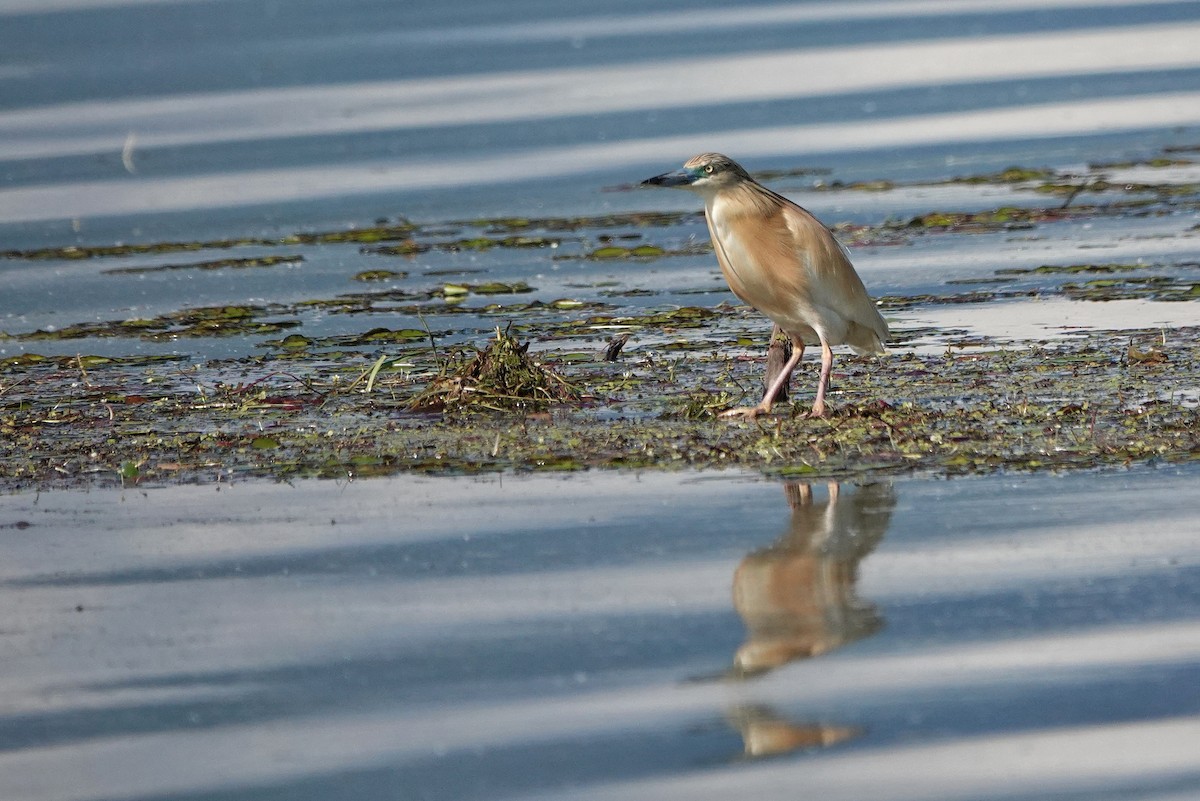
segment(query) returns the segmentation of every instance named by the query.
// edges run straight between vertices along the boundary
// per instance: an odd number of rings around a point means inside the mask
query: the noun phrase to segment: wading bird
[[[733,294],[775,322],[793,343],[793,352],[756,407],[728,409],[722,416],[751,418],[768,411],[803,355],[805,344],[820,344],[822,353],[820,377],[810,416],[822,417],[833,358],[831,347],[846,344],[857,354],[882,353],[890,331],[852,266],[847,252],[828,229],[808,211],[756,182],[740,165],[722,154],[706,153],[691,158],[681,169],[645,180],[642,185],[686,188],[704,198],[706,219],[719,266]]]

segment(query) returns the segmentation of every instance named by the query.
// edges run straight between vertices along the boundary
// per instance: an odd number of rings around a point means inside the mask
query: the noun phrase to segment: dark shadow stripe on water
[[[429,801],[471,801],[549,792],[595,783],[624,782],[693,774],[739,761],[743,745],[737,731],[715,714],[711,717],[657,727],[643,727],[615,733],[581,735],[536,742],[517,742],[501,747],[453,750],[442,755],[370,766],[353,766],[346,769],[270,783],[179,793],[139,795],[121,801],[302,801],[335,798],[399,799]],[[1026,799],[1121,799],[1129,788],[1116,785],[1098,791],[1094,788],[1047,788],[1037,793],[1013,792],[998,788],[995,793],[972,798],[1019,801]],[[915,743],[900,732],[886,739],[875,736],[878,729],[903,722],[892,720],[875,725],[863,737],[838,747],[839,751],[861,751],[910,746]],[[1142,778],[1135,786],[1172,788],[1194,786],[1200,775],[1186,774]],[[1101,727],[1115,722],[1154,722],[1159,717],[1139,715],[1126,720],[1096,720]],[[959,738],[958,732],[921,741],[921,746]],[[785,758],[801,760],[819,758],[817,753],[801,751]],[[1004,729],[1007,734],[1037,733],[1043,727]]]
[[[999,591],[947,595],[930,599],[874,600],[886,622],[888,637],[862,643],[867,652],[888,652],[901,642],[928,646],[953,645],[957,646],[984,645],[1035,632],[1084,633],[1112,624],[1135,626],[1189,621],[1200,618],[1200,566],[1187,568],[1165,565],[1160,569],[1135,575],[1094,575],[1073,577],[1053,584],[1039,578],[1029,585]]]
[[[39,46],[37,61],[58,67],[7,81],[2,108],[72,101],[242,89],[248,85],[283,87],[327,83],[482,74],[513,70],[550,70],[571,67],[645,63],[666,59],[811,47],[820,48],[1030,33],[1043,33],[1196,20],[1196,5],[1188,3],[1001,11],[986,13],[886,16],[696,30],[673,36],[657,32],[592,37],[582,24],[578,35],[531,42],[482,40],[456,44],[439,41],[438,31],[457,28],[462,19],[472,19],[474,28],[485,29],[488,16],[501,24],[543,16],[545,8],[463,9],[454,20],[422,22],[421,7],[357,3],[303,8],[275,14],[241,2],[206,2],[5,16],[0,35],[0,50],[23,54],[31,41]],[[639,12],[608,1],[604,17]],[[553,10],[558,20],[570,6],[558,5]],[[129,41],[142,41],[143,47],[130,50]],[[689,13],[703,14],[701,8],[688,5]],[[592,16],[586,12],[579,15],[584,23]]]
[[[345,577],[355,580],[386,583],[391,579],[429,579],[516,576],[567,570],[586,570],[659,564],[666,571],[676,562],[727,562],[731,576],[739,560],[749,552],[766,547],[789,530],[789,512],[780,486],[777,502],[766,506],[758,493],[747,493],[742,501],[725,500],[720,508],[666,504],[645,514],[593,522],[545,526],[533,521],[519,528],[500,528],[480,519],[480,534],[465,541],[459,528],[442,538],[405,542],[405,524],[396,523],[396,542],[329,546],[176,561],[160,565],[32,575],[0,581],[0,587],[51,587],[74,588],[312,576]],[[1052,533],[1057,529],[1080,530],[1113,522],[1113,511],[1091,473],[1053,477],[1025,476],[959,480],[953,488],[941,483],[895,482],[897,506],[883,535],[884,541],[909,550],[962,540],[967,526],[972,546],[1006,542],[1015,526]],[[1177,510],[1164,500],[1174,483],[1182,480],[1176,472],[1147,470],[1105,476],[1106,485],[1124,489],[1121,516],[1144,525],[1157,520],[1168,526],[1184,525]],[[1190,585],[1185,581],[1194,568],[1164,564],[1139,576],[1121,576],[1122,585],[1144,586],[1147,598],[1168,585],[1176,592],[1200,587],[1200,578]],[[1103,586],[1104,574],[1065,578],[1062,590]],[[238,519],[226,520],[225,526],[253,525]],[[995,492],[997,481],[1010,485],[1006,492]],[[917,597],[901,604],[926,604]]]
[[[626,527],[588,529],[587,538],[581,538],[578,531],[553,530],[510,534],[471,541],[322,548],[284,554],[195,561],[165,566],[32,576],[0,582],[0,587],[52,587],[75,588],[115,586],[158,585],[175,582],[211,581],[316,576],[342,576],[371,582],[400,578],[419,579],[458,578],[528,574],[534,581],[539,572],[565,569],[644,565],[663,560],[663,551],[641,538],[629,536]],[[688,561],[703,555],[706,544],[700,537],[689,545]],[[627,541],[631,547],[625,552],[603,549],[614,541]],[[536,553],[537,568],[528,567],[529,549]],[[725,548],[729,548],[727,532],[715,532]],[[664,569],[670,569],[670,560],[663,562]],[[737,558],[730,556],[731,571]]]
[[[535,787],[528,777],[520,788],[500,788],[481,782],[470,786],[461,778],[448,778],[446,773],[454,773],[443,766],[441,773],[432,778],[441,782],[432,786],[413,786],[407,776],[385,767],[371,768],[299,778],[291,782],[187,793],[157,794],[104,799],[100,801],[325,801],[344,798],[369,799],[373,801],[441,801],[458,798],[467,801],[477,798],[487,799],[520,797],[520,793],[551,793],[556,789],[579,789],[585,776],[573,781]],[[1029,792],[1013,792],[1000,789],[985,795],[971,794],[972,801],[1149,801],[1179,801],[1184,798],[1200,797],[1200,772],[1158,777],[1139,777],[1137,781],[1112,783],[1104,788],[1089,786],[1077,789],[1039,789]],[[639,778],[623,770],[617,775],[602,775],[595,777],[599,783]],[[654,742],[639,743],[643,747],[654,747]],[[797,776],[797,785],[802,787],[802,778]]]
[[[648,159],[615,172],[610,165],[580,165],[578,172],[461,187],[402,187],[211,207],[103,213],[88,218],[83,235],[71,230],[69,219],[49,219],[0,224],[0,235],[10,249],[61,247],[63,242],[100,243],[144,243],[261,236],[264,230],[287,233],[344,227],[349,219],[366,226],[382,215],[401,215],[420,221],[436,222],[487,217],[544,216],[548,208],[579,214],[623,208],[634,210],[695,211],[695,200],[681,193],[601,193],[604,187],[625,183],[662,167],[662,159]],[[1162,146],[1193,140],[1195,131],[1152,127],[1079,135],[939,142],[909,146],[832,150],[804,158],[800,166],[835,164],[840,181],[875,180],[885,174],[904,181],[938,180],[964,174],[979,174],[1021,164],[1075,163],[1081,152],[1108,154],[1096,158],[1127,159],[1131,152],[1153,158]],[[752,168],[797,166],[797,155],[781,148],[779,155],[761,154],[752,161]],[[829,221],[879,222],[876,213],[862,214],[838,201],[838,212]],[[953,159],[970,157],[970,167],[953,166]]]
[[[480,629],[474,637],[447,638],[422,644],[400,642],[363,656],[330,655],[327,660],[265,668],[165,674],[62,687],[58,691],[96,694],[177,691],[198,693],[194,699],[130,701],[40,713],[0,716],[0,752],[78,743],[101,737],[207,730],[331,714],[344,714],[412,704],[423,709],[460,708],[475,703],[484,706],[527,699],[538,702],[590,692],[615,692],[650,675],[660,677],[674,673],[684,682],[681,665],[710,664],[725,669],[743,633],[732,609],[726,614],[638,615],[564,619],[543,624]],[[228,691],[213,698],[204,691]]]
[[[467,752],[453,752],[444,757],[405,763],[350,768],[266,784],[176,793],[121,797],[121,801],[327,801],[331,799],[370,799],[374,801],[484,801],[517,794],[547,792],[588,784],[686,773],[708,764],[724,764],[740,751],[741,741],[733,729],[716,725],[700,727],[688,733],[688,751],[679,750],[679,732],[673,729],[644,730]]]
[[[521,530],[488,530],[489,522],[480,520],[480,535],[466,541],[457,533],[442,540],[303,549],[281,553],[183,561],[165,565],[31,576],[0,582],[1,587],[76,587],[133,585],[212,580],[313,576],[341,576],[370,581],[406,578],[476,577],[529,574],[535,581],[539,571],[641,565],[663,562],[666,570],[674,559],[728,558],[731,571],[744,551],[769,542],[787,525],[787,510],[780,498],[778,514],[742,509],[743,518],[766,520],[758,531],[737,525],[739,506],[728,507],[715,517],[710,510],[664,509],[666,520],[658,520],[653,530],[636,520],[541,528],[533,521]],[[396,539],[404,539],[401,523]]]
[[[172,691],[196,691],[196,699],[132,701],[0,718],[0,752],[81,742],[98,737],[192,731],[382,708],[412,703],[426,709],[459,708],[528,699],[535,702],[593,692],[613,692],[672,674],[680,684],[696,681],[696,665],[707,665],[704,682],[726,678],[744,631],[740,621],[729,612],[579,616],[537,624],[479,628],[472,636],[456,635],[421,643],[405,640],[358,657],[332,656],[326,661],[248,669],[174,673],[86,683],[56,690],[97,694]],[[876,744],[902,737],[905,729],[916,727],[926,737],[947,738],[1029,728],[1099,724],[1200,713],[1200,694],[1179,694],[1179,687],[1200,686],[1200,666],[1186,657],[1152,664],[1015,670],[1009,674],[991,674],[947,688],[936,684],[908,686],[898,694],[888,682],[824,700],[782,707],[789,717],[871,723]],[[859,661],[911,644],[902,625],[839,652]],[[952,644],[969,650],[976,642],[994,642],[985,630],[974,630],[971,635]],[[804,670],[838,670],[839,657],[801,663]],[[1038,633],[1078,633],[1080,628],[1058,624],[1034,628]],[[957,621],[930,621],[927,626],[971,629]],[[770,696],[787,698],[778,677],[772,682]],[[745,684],[737,696],[754,698],[754,681]],[[230,691],[230,696],[205,697],[205,691]],[[1003,598],[977,602],[1003,604]]]

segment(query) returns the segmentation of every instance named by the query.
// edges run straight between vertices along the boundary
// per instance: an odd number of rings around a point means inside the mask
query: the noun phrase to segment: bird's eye
[[[704,167],[704,171],[708,174],[712,174],[715,169],[714,165],[709,164]]]

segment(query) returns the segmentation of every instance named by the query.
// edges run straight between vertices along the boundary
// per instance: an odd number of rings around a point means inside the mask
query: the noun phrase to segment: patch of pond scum
[[[479,471],[744,467],[784,476],[840,476],[918,471],[944,474],[1091,467],[1154,460],[1183,461],[1200,457],[1200,328],[1083,334],[1064,340],[922,356],[901,348],[920,331],[897,330],[892,353],[874,360],[840,356],[835,367],[831,413],[826,419],[805,419],[816,374],[807,360],[793,382],[795,404],[779,404],[772,415],[749,422],[718,421],[713,412],[759,395],[762,363],[766,324],[755,312],[727,304],[628,310],[604,301],[570,298],[470,305],[470,298],[533,293],[524,282],[481,281],[410,287],[408,270],[362,269],[362,260],[490,249],[551,249],[551,260],[644,261],[702,254],[703,244],[678,244],[701,220],[699,214],[654,212],[557,219],[502,218],[421,225],[402,220],[359,229],[248,239],[8,251],[4,259],[71,261],[236,248],[287,248],[286,253],[118,268],[111,274],[304,266],[303,246],[357,247],[361,254],[347,281],[386,284],[382,289],[298,302],[187,308],[146,319],[83,323],[0,336],[29,341],[106,338],[169,340],[262,335],[263,354],[196,365],[181,357],[18,356],[0,360],[0,485],[12,487],[99,482],[203,481],[246,475],[351,477],[409,471],[468,474]],[[1028,229],[1067,219],[1174,214],[1200,207],[1194,185],[1124,186],[1125,195],[1104,204],[1078,201],[1118,191],[1099,170],[1085,175],[1019,168],[955,182],[1021,185],[1055,204],[974,212],[930,212],[873,226],[836,226],[851,244],[897,244],[917,237]],[[1055,294],[1085,302],[1132,297],[1181,303],[1200,299],[1195,262],[1175,264],[1101,263],[999,269],[972,291],[881,298],[885,310]],[[396,312],[466,320],[465,330],[363,326],[362,331],[316,337],[302,334],[305,316],[316,311],[344,315]],[[616,361],[603,360],[604,342],[633,334],[656,342]],[[493,330],[496,317],[510,325],[484,348],[445,345],[447,337]],[[601,282],[605,300],[654,294]],[[850,188],[883,193],[895,185],[868,181]],[[671,234],[662,244],[645,241],[648,230]],[[1033,278],[1064,281],[1056,287],[1024,285]],[[425,277],[478,271],[432,270]]]
[[[841,357],[834,373],[833,411],[827,419],[806,419],[811,369],[792,385],[801,397],[758,421],[732,423],[713,418],[711,411],[756,395],[761,364],[715,350],[705,355],[646,356],[626,362],[572,361],[543,352],[534,367],[522,364],[520,345],[503,357],[542,377],[477,394],[477,404],[462,376],[486,374],[486,349],[472,358],[434,354],[428,347],[397,358],[311,361],[282,370],[242,363],[181,370],[166,362],[145,366],[114,360],[17,358],[0,363],[0,460],[3,484],[10,487],[104,480],[210,480],[243,475],[352,477],[410,471],[440,473],[601,468],[745,467],[783,476],[841,476],[919,471],[947,474],[1123,465],[1148,460],[1183,461],[1200,458],[1200,414],[1195,401],[1200,362],[1200,327],[1172,331],[1164,344],[1161,332],[1093,334],[1060,343],[935,356],[899,353],[876,359]]]

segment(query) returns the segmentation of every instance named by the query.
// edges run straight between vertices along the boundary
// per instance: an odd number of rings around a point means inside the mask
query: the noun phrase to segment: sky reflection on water
[[[575,198],[561,211],[581,214],[610,202],[596,191],[702,150],[721,149],[766,167],[818,158],[845,174],[892,178],[901,151],[938,147],[946,157],[923,177],[944,177],[949,161],[985,147],[1011,163],[1032,160],[1046,138],[1126,134],[1108,147],[1152,146],[1161,131],[1200,126],[1200,8],[1189,2],[1054,3],[894,3],[767,5],[740,8],[731,26],[728,9],[684,7],[634,12],[620,3],[543,20],[519,3],[502,16],[476,8],[477,25],[450,24],[433,5],[407,8],[401,18],[377,3],[316,4],[304,11],[213,2],[119,5],[55,13],[10,7],[0,41],[9,58],[0,107],[0,156],[8,174],[0,189],[0,230],[19,240],[47,223],[62,236],[64,220],[94,234],[148,226],[147,215],[190,214],[254,206],[246,223],[312,213],[279,205],[321,200],[328,209],[400,206],[417,220],[442,214],[422,192],[469,193],[470,205],[489,207],[506,194],[521,206],[532,182],[558,200],[555,182],[575,180]],[[75,24],[93,35],[76,43]]]
[[[574,477],[254,484],[0,496],[3,674],[0,678],[0,794],[3,798],[210,801],[353,798],[727,798],[731,796],[913,799],[1190,798],[1200,791],[1200,603],[1193,467],[1118,473],[786,488],[744,476],[593,474]],[[1195,145],[1200,115],[1200,2],[1041,0],[724,5],[623,0],[546,11],[540,3],[236,2],[220,0],[0,0],[0,239],[4,248],[228,237],[369,224],[379,216],[437,222],[506,215],[698,208],[691,196],[602,191],[671,167],[698,150],[725,149],[755,169],[826,168],[823,180],[933,181],[1017,165],[1059,167],[1150,158],[1169,145]],[[290,273],[114,276],[103,271],[163,260],[136,255],[101,263],[0,261],[0,329],[18,331],[173,311],[183,305],[291,301],[343,292],[366,256],[322,245]],[[1194,215],[1059,223],[1039,239],[984,237],[855,251],[871,290],[916,293],[1008,266],[1071,262],[1098,244],[1105,259],[1180,261],[1195,251]],[[909,312],[905,322],[1041,335],[1066,323],[1115,327],[1194,323],[1192,305],[1058,300],[1021,306],[986,304]],[[709,254],[663,266],[560,264],[542,252],[483,261],[491,279],[536,278],[540,299],[566,296],[581,276],[665,292],[709,285]],[[927,209],[1030,202],[1009,188],[915,187],[882,194],[830,192],[795,178],[783,188],[829,220],[871,224]],[[179,350],[198,359],[255,352],[257,340],[215,343],[86,342],[86,351]],[[314,336],[381,322],[313,314],[303,331]],[[431,254],[422,267],[461,267],[477,256]],[[82,343],[37,341],[28,348],[78,354]]]
[[[1003,790],[1083,792],[1126,785],[1149,791],[1200,773],[1191,737],[1197,730],[1200,620],[1194,516],[1173,502],[1196,485],[1195,469],[834,486],[783,485],[732,475],[595,473],[566,479],[506,477],[471,481],[406,477],[338,485],[329,481],[0,497],[8,554],[0,585],[11,619],[0,725],[0,795],[43,799],[344,797],[521,798],[573,788],[578,797],[715,798],[735,787],[772,796],[797,781],[837,798],[889,797],[978,798]],[[777,755],[751,769],[747,757]]]

